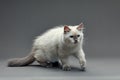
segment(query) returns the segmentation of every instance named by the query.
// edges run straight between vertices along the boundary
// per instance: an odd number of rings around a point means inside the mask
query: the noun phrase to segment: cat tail
[[[22,58],[15,58],[8,60],[8,67],[15,67],[26,66],[34,62],[35,61],[34,54],[35,53],[32,53],[27,56]]]

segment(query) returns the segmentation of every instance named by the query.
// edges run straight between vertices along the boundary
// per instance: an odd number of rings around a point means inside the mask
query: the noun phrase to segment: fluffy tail
[[[30,54],[28,56],[21,58],[15,58],[8,61],[8,65],[9,67],[13,67],[26,66],[34,62],[35,61],[34,54],[34,53]]]

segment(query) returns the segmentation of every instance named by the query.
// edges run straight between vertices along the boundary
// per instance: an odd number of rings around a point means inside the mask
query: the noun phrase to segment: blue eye
[[[70,38],[73,38],[75,36],[70,36]]]

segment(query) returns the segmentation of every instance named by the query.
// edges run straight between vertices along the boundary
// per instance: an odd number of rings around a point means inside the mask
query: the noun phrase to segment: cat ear
[[[71,30],[66,24],[64,27],[64,33],[66,33],[70,31]]]
[[[80,23],[77,28],[78,31],[79,29],[79,31],[84,28],[84,24],[82,23]]]

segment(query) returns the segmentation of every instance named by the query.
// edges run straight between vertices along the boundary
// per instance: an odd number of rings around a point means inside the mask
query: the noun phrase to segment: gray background
[[[55,26],[68,24],[66,25],[75,25],[80,23],[83,22],[86,28],[84,32],[85,34],[84,48],[88,62],[88,74],[87,72],[82,74],[82,77],[87,75],[95,77],[96,75],[100,76],[101,75],[105,75],[110,76],[114,74],[115,76],[119,76],[120,74],[120,69],[117,67],[120,67],[119,63],[120,49],[120,42],[119,44],[120,39],[119,34],[120,36],[120,0],[0,0],[0,51],[1,69],[3,73],[0,74],[3,76],[7,76],[9,75],[14,76],[18,75],[22,77],[23,73],[21,68],[11,68],[5,67],[6,63],[5,61],[10,58],[17,57],[22,57],[26,55],[30,52],[34,38],[39,35],[48,29],[53,27]],[[63,72],[57,73],[57,70],[54,70],[53,73],[48,74],[53,70],[39,69],[38,70],[42,70],[44,73],[53,76],[50,74],[56,75],[60,75],[64,74]],[[27,76],[32,76],[31,72],[32,72],[36,75],[43,74],[41,73],[36,71],[37,69],[36,68],[32,68],[27,72],[23,72],[27,74]],[[68,73],[67,76],[73,75],[74,76],[71,72],[71,74]],[[24,71],[29,68],[26,68],[22,70]],[[109,72],[105,73],[104,69]],[[9,73],[13,72],[13,75]],[[20,74],[15,74],[18,72]],[[2,68],[6,68],[4,69],[2,70]]]
[[[120,1],[118,0],[67,0],[40,0],[0,0],[0,58],[5,58],[24,55],[28,54],[32,46],[33,41],[35,37],[39,35],[48,29],[51,28],[55,26],[67,24],[70,25],[75,25],[81,23],[79,22],[83,22],[85,26],[85,43],[84,48],[87,56],[94,57],[109,57],[113,56],[114,57],[118,57],[119,55],[120,45],[119,43],[120,39],[119,35],[120,33],[119,28],[120,30]]]

